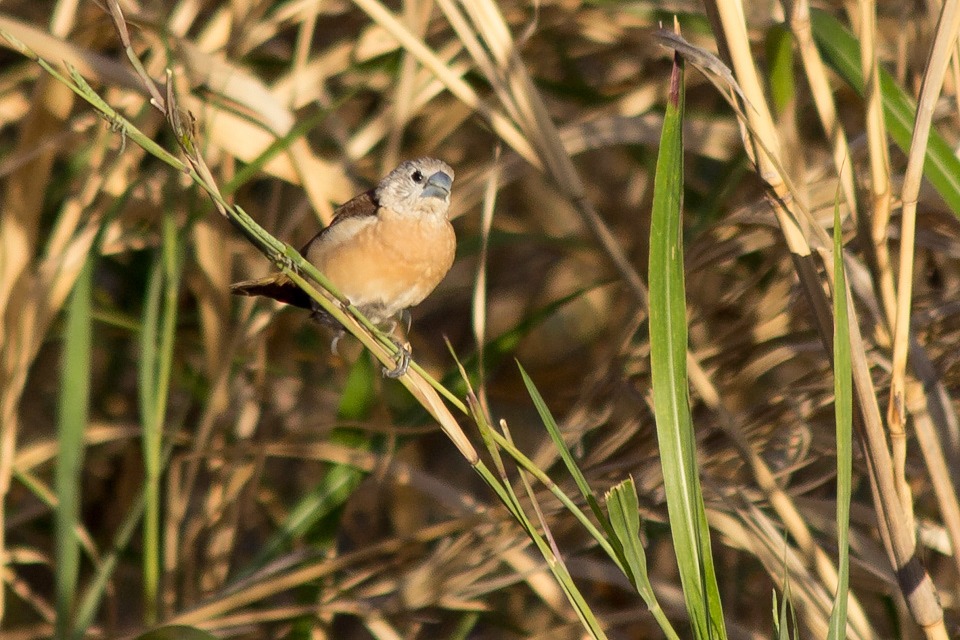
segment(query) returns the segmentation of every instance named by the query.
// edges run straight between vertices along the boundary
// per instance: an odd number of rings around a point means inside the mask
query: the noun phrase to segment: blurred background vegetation
[[[494,425],[504,419],[517,446],[568,493],[575,494],[514,359],[531,375],[592,488],[601,494],[631,475],[636,483],[650,581],[678,635],[692,638],[669,527],[652,405],[648,317],[645,299],[654,175],[673,59],[653,33],[678,17],[691,59],[709,72],[686,71],[683,211],[693,420],[725,624],[730,638],[772,638],[783,598],[794,604],[801,638],[825,636],[838,547],[834,383],[827,337],[811,303],[810,277],[825,291],[830,265],[805,263],[778,213],[800,203],[811,213],[798,226],[832,233],[835,201],[842,215],[846,265],[862,339],[853,352],[869,364],[874,395],[857,397],[859,422],[887,414],[901,223],[914,109],[935,37],[948,32],[937,2],[826,3],[810,22],[808,3],[748,2],[742,35],[725,16],[737,3],[402,0],[207,1],[120,2],[134,54],[161,87],[172,69],[183,113],[193,114],[193,142],[227,202],[238,204],[274,236],[298,248],[328,221],[335,206],[374,184],[401,160],[430,154],[456,168],[452,212],[459,242],[456,265],[439,288],[412,313],[415,362],[462,398],[467,391],[446,342],[466,369]],[[534,545],[425,409],[350,337],[332,355],[327,333],[299,310],[229,295],[229,283],[275,269],[188,178],[133,143],[124,124],[102,116],[10,43],[0,39],[0,474],[3,638],[133,637],[160,623],[175,623],[233,638],[578,638],[587,633]],[[955,149],[960,131],[960,65],[953,58],[933,113],[934,138],[918,152],[939,170],[918,192],[905,435],[890,420],[887,467],[854,445],[850,542],[851,638],[914,638],[960,633],[956,491],[950,478],[960,478],[960,431],[957,421],[960,259]],[[178,141],[125,52],[107,3],[6,1],[0,7],[0,29],[60,70],[73,67],[110,106],[157,144],[177,154]],[[565,509],[537,484],[541,523],[610,638],[661,637],[664,633],[632,585]],[[773,128],[757,132],[778,160],[777,172],[755,169],[757,152],[728,100],[734,76],[748,94],[747,114],[769,111]],[[898,488],[897,522],[878,526],[878,480],[882,475]],[[860,44],[881,63],[876,91],[864,90]],[[910,599],[920,582],[934,588],[942,610]],[[729,56],[753,60],[756,90]],[[735,74],[727,78],[703,52],[717,52]],[[898,534],[915,544],[907,561],[894,549]],[[460,425],[479,448],[476,425],[464,417]]]

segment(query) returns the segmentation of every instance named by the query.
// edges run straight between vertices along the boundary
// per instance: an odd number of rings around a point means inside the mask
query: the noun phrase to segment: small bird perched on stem
[[[355,197],[337,209],[331,224],[315,235],[301,250],[301,254],[329,279],[339,292],[376,325],[391,323],[389,331],[396,327],[396,317],[426,298],[449,271],[454,259],[456,238],[447,216],[454,173],[449,165],[432,157],[404,162],[382,179],[376,187]],[[284,303],[311,310],[318,321],[338,330],[332,349],[344,332],[342,325],[285,275],[277,273],[264,278],[232,284],[231,292],[238,295],[269,297]],[[383,372],[389,377],[398,377],[406,373],[410,358],[409,349],[395,340],[399,353],[398,367]]]

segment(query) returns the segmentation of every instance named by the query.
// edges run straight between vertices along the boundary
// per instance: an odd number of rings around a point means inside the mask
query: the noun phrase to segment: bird
[[[307,242],[300,253],[322,273],[346,299],[377,326],[389,325],[388,334],[396,328],[398,316],[410,323],[408,309],[421,303],[444,278],[454,262],[456,237],[447,215],[455,173],[448,164],[435,158],[424,157],[403,162],[381,180],[376,187],[358,195],[336,209],[331,223]],[[330,348],[336,353],[336,344],[345,331],[342,325],[283,273],[275,273],[264,278],[239,282],[230,286],[234,295],[263,296],[310,311],[314,319],[337,331]],[[396,378],[406,374],[411,355],[407,346],[393,339],[398,349],[398,364],[393,370],[383,369],[387,377]]]

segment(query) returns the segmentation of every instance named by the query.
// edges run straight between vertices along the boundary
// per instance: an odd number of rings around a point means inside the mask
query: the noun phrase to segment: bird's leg
[[[311,312],[310,316],[313,321],[332,329],[334,334],[330,346],[331,353],[335,356],[339,356],[338,349],[338,345],[340,341],[345,335],[346,331],[342,324],[331,315],[315,300],[311,300]]]

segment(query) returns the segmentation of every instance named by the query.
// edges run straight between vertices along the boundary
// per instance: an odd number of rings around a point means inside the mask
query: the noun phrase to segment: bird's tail
[[[278,273],[262,278],[232,284],[230,288],[232,294],[248,296],[262,296],[274,299],[287,304],[303,308],[308,310],[313,308],[312,299],[286,276]]]

